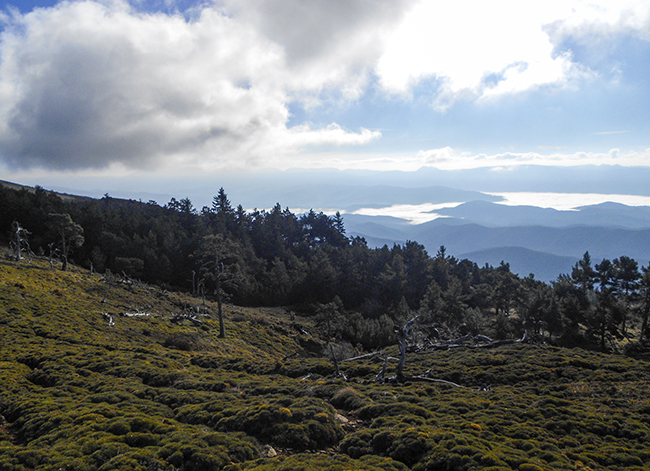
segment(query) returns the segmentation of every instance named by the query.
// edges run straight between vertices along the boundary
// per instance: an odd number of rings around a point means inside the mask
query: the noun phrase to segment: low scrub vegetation
[[[380,354],[338,364],[347,379],[337,376],[322,319],[280,309],[224,306],[227,338],[220,338],[216,303],[72,266],[65,272],[51,269],[46,260],[0,263],[0,471],[52,470],[356,470],[547,470],[646,469],[650,458],[650,364],[644,358],[547,345],[518,343],[491,348],[458,347],[409,353],[403,372],[411,379],[429,370],[428,377],[455,383],[374,381],[387,356],[399,357],[397,346],[388,347]],[[387,378],[396,367],[396,362],[388,361]],[[347,356],[362,352],[346,346]]]

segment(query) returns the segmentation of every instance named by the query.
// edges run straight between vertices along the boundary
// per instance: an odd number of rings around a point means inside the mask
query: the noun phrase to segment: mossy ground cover
[[[431,377],[459,383],[461,389],[438,383],[377,384],[373,379],[383,364],[376,358],[340,364],[351,380],[336,379],[331,361],[314,354],[323,343],[306,332],[317,332],[310,320],[281,311],[225,306],[226,339],[220,339],[215,304],[146,285],[134,285],[73,268],[67,272],[52,270],[45,262],[0,263],[0,470],[56,469],[85,470],[296,470],[300,469],[431,470],[496,469],[540,470],[561,469],[650,469],[650,364],[644,360],[541,345],[513,345],[490,349],[456,349],[408,355],[405,373],[420,374],[429,369]],[[263,446],[272,445],[279,455],[269,458]],[[177,317],[192,313],[201,323]],[[396,348],[384,353],[397,357]]]

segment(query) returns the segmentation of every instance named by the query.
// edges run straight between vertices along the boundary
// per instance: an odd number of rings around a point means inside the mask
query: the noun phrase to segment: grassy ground
[[[417,375],[431,369],[431,376],[461,384],[460,388],[434,383],[379,384],[373,380],[383,363],[375,358],[340,364],[351,380],[334,379],[332,362],[317,355],[323,347],[310,320],[293,316],[281,309],[253,309],[225,306],[226,339],[220,339],[215,306],[184,294],[172,293],[151,286],[133,285],[74,268],[67,272],[53,270],[44,261],[1,262],[0,270],[0,470],[54,469],[87,470],[296,470],[300,469],[429,470],[497,469],[541,470],[560,469],[649,469],[650,455],[650,366],[646,360],[545,346],[513,345],[487,350],[459,349],[410,355],[405,372]],[[192,314],[201,323],[178,318]],[[395,348],[384,352],[397,357]]]

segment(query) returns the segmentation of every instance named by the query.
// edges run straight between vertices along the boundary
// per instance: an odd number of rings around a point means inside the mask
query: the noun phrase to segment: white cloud
[[[341,170],[359,170],[396,171],[412,172],[424,167],[433,167],[443,170],[455,170],[481,168],[487,168],[496,172],[513,171],[523,165],[551,166],[608,165],[633,166],[650,166],[650,148],[639,151],[622,151],[616,148],[606,152],[560,152],[560,149],[550,148],[548,153],[536,152],[514,152],[510,151],[492,154],[474,153],[456,150],[450,147],[436,149],[423,150],[414,154],[402,153],[384,153],[376,154],[333,152],[307,152],[288,155],[281,159],[267,161],[269,166],[282,169],[297,168],[329,168]]]
[[[590,28],[599,28],[610,32],[619,31],[633,32],[647,38],[650,37],[650,32],[648,28],[650,21],[650,6],[645,0],[598,0],[594,1],[584,0],[575,0],[568,4],[570,11],[564,15],[560,15],[555,19],[565,32],[570,33],[585,27]]]
[[[370,131],[350,132],[334,125],[319,130],[306,125],[288,128],[288,103],[297,96],[312,96],[331,83],[340,86],[350,76],[364,77],[363,73],[351,70],[360,51],[349,53],[348,61],[329,73],[323,73],[345,41],[343,36],[334,52],[318,41],[301,51],[296,46],[309,31],[303,31],[290,45],[276,41],[252,21],[216,7],[205,7],[189,20],[180,15],[135,12],[126,2],[117,0],[101,3],[90,1],[57,4],[54,8],[36,10],[23,16],[17,13],[4,19],[6,24],[0,40],[0,158],[13,168],[39,166],[56,169],[75,168],[103,168],[115,162],[137,167],[188,162],[214,164],[226,161],[261,162],[269,151],[290,154],[311,145],[333,144],[360,145],[381,135]],[[320,36],[337,33],[331,24]],[[378,24],[385,22],[390,8],[386,8]],[[370,38],[354,38],[365,47]],[[323,55],[330,60],[322,63],[317,59]],[[286,28],[276,23],[281,32]]]
[[[593,193],[556,193],[534,192],[489,192],[487,193],[496,196],[500,196],[505,199],[496,203],[509,206],[535,206],[543,208],[552,208],[563,211],[575,210],[580,207],[605,203],[612,202],[623,204],[630,206],[650,206],[650,197],[646,196],[636,195],[601,194]]]
[[[555,0],[522,2],[515,0],[437,2],[408,0],[223,0],[201,3],[187,14],[145,13],[121,0],[64,2],[26,14],[8,13],[0,18],[5,27],[0,35],[0,159],[11,168],[44,167],[55,169],[106,168],[114,164],[138,168],[187,165],[198,167],[264,165],[271,161],[284,168],[287,162],[316,161],[305,154],[312,147],[364,145],[382,136],[378,131],[345,128],[334,123],[315,126],[306,122],[289,127],[289,105],[298,102],[310,110],[319,107],[324,96],[350,100],[359,98],[377,81],[384,90],[408,96],[420,83],[433,80],[438,87],[429,96],[435,107],[443,111],[461,96],[482,100],[549,85],[564,86],[594,72],[577,63],[568,50],[561,52],[558,45],[567,35],[630,30],[648,36],[650,5],[645,1],[583,0]],[[535,155],[497,157],[458,155],[449,148],[423,152],[401,162],[452,165],[456,162],[537,161]],[[381,155],[365,156],[367,162],[381,163]],[[386,165],[399,165],[393,156],[388,156]],[[175,2],[162,0],[171,12]],[[355,160],[344,157],[343,162],[350,165]],[[134,0],[136,7],[147,3]]]
[[[338,125],[334,123],[323,129],[312,130],[309,125],[304,125],[296,126],[288,130],[288,134],[291,138],[292,144],[301,147],[306,145],[319,144],[352,145],[360,145],[368,143],[381,137],[381,133],[377,131],[371,131],[363,128],[361,132],[356,134],[346,131]]]
[[[447,146],[443,148],[438,149],[434,149],[423,151],[418,151],[418,158],[422,159],[427,165],[433,165],[446,164],[454,161],[459,158],[468,157],[456,154],[452,148]]]
[[[388,46],[376,68],[381,84],[389,93],[408,94],[420,81],[436,79],[440,87],[433,101],[435,107],[444,112],[457,98],[464,96],[475,98],[514,93],[546,85],[561,85],[592,74],[585,67],[574,62],[570,52],[558,53],[554,49],[561,37],[587,25],[598,25],[620,30],[633,29],[648,35],[650,7],[647,2],[639,1],[622,2],[611,0],[584,1],[580,0],[552,0],[538,1],[498,0],[487,2],[479,0],[460,0],[452,2],[435,2],[423,0],[410,13],[388,42]]]
[[[545,154],[534,152],[517,153],[512,151],[489,155],[455,151],[451,147],[417,152],[417,156],[422,166],[430,166],[446,170],[490,167],[495,171],[511,170],[517,165],[542,165],[563,166],[586,165],[609,165],[642,166],[650,165],[650,148],[640,151],[633,151],[623,152],[617,148],[612,149],[605,153],[587,152],[564,153],[556,152]]]
[[[604,135],[623,134],[631,132],[628,130],[621,130],[619,131],[606,131],[593,133],[593,135]]]
[[[377,208],[360,208],[351,214],[371,216],[385,216],[398,218],[407,220],[412,225],[422,224],[440,218],[445,218],[448,216],[442,216],[434,212],[442,209],[458,207],[463,202],[449,202],[439,204],[427,203],[415,205],[405,204],[397,204],[389,207]]]
[[[238,20],[250,26],[281,47],[286,55],[290,87],[300,97],[300,91],[320,91],[326,88],[337,88],[346,98],[357,98],[363,93],[368,81],[368,74],[374,67],[384,50],[386,38],[398,25],[403,16],[416,0],[378,0],[371,2],[364,0],[284,0],[280,2],[272,0],[226,0],[227,7]]]

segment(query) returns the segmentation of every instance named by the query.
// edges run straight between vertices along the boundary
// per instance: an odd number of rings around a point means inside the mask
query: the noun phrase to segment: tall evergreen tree
[[[641,275],[638,269],[638,263],[634,260],[627,256],[623,256],[613,261],[614,268],[615,286],[623,305],[621,324],[621,331],[623,335],[627,335],[627,319],[633,305],[636,303],[639,293]]]
[[[643,340],[645,338],[650,338],[650,333],[648,325],[648,320],[650,312],[650,263],[648,266],[642,268],[641,285],[641,290],[642,294],[641,299],[641,312],[642,324],[639,336],[639,340]]]
[[[213,197],[212,206],[212,212],[216,215],[215,220],[215,224],[217,232],[223,232],[227,231],[231,232],[235,229],[236,221],[236,216],[235,211],[232,206],[230,200],[229,200],[223,187],[222,186],[219,190],[217,195]]]

